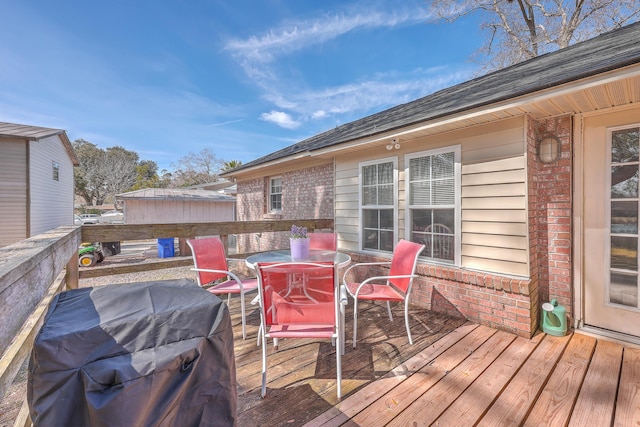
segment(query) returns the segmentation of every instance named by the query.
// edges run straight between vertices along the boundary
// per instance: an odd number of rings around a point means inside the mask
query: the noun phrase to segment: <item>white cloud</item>
[[[335,39],[349,32],[357,30],[413,24],[426,21],[430,16],[425,6],[415,9],[403,9],[397,8],[392,11],[385,11],[369,9],[364,11],[359,9],[351,12],[336,14],[329,14],[315,19],[284,23],[279,27],[270,30],[265,34],[251,37],[245,40],[233,39],[228,41],[225,48],[235,56],[241,58],[240,63],[266,63],[274,61],[278,57]]]
[[[262,114],[261,119],[265,121],[274,123],[281,127],[289,129],[294,129],[298,127],[300,123],[294,120],[288,113],[279,111],[270,111],[272,112]]]
[[[427,7],[420,2],[410,2],[403,5],[368,2],[339,13],[325,14],[312,19],[284,22],[263,33],[246,38],[229,40],[224,47],[240,65],[254,84],[263,91],[263,98],[276,108],[260,117],[264,120],[288,129],[295,129],[308,120],[319,121],[334,118],[341,122],[340,115],[368,113],[373,109],[380,109],[415,99],[462,80],[470,74],[447,71],[440,76],[436,69],[409,72],[404,74],[380,74],[355,82],[317,90],[300,89],[304,84],[296,84],[297,72],[291,69],[293,56],[310,48],[358,31],[424,24],[430,17]],[[286,69],[283,65],[286,56],[287,60]]]
[[[379,74],[367,80],[319,90],[314,90],[290,93],[286,99],[283,94],[266,98],[288,112],[287,118],[295,117],[297,126],[308,120],[325,120],[333,117],[340,121],[342,115],[355,115],[366,114],[373,109],[382,109],[411,101],[466,80],[473,75],[473,69],[453,71],[440,67],[432,69],[417,70],[402,77]]]
[[[313,112],[311,117],[314,119],[323,119],[327,117],[328,115],[329,114],[325,111],[323,110],[320,110]]]

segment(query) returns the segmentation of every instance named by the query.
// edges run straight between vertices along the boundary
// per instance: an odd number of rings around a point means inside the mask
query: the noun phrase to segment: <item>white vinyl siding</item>
[[[406,164],[404,156],[456,146],[460,146],[460,227],[460,266],[465,268],[529,277],[526,155],[525,132],[526,118],[522,116],[494,123],[442,134],[401,141],[401,149],[393,152],[399,156],[397,198],[398,226],[397,238],[407,236],[406,216],[405,175]],[[365,146],[360,150],[336,158],[335,228],[341,237],[341,245],[345,250],[360,251],[359,172],[360,164],[364,162],[380,162],[389,157],[389,152],[382,143],[379,147]]]
[[[26,141],[20,140],[1,139],[0,144],[0,194],[2,199],[0,203],[0,248],[27,238],[27,225],[26,221],[28,213],[27,206],[28,195],[27,186],[27,152]]]
[[[31,221],[31,236],[36,235],[60,226],[73,224],[74,192],[74,185],[73,164],[59,136],[56,135],[30,142],[30,162],[29,166],[31,203],[30,213]],[[52,162],[58,163],[59,167],[58,181],[53,180],[52,169]]]
[[[461,200],[462,230],[462,265],[468,268],[502,272],[516,275],[527,276],[528,272],[527,199],[525,156],[462,166],[462,196]]]

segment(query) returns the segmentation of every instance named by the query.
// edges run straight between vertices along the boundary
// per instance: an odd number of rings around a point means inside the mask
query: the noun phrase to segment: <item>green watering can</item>
[[[541,323],[543,332],[555,336],[562,336],[566,335],[567,329],[567,321],[566,310],[564,306],[558,305],[557,299],[554,299],[550,302],[542,304]]]

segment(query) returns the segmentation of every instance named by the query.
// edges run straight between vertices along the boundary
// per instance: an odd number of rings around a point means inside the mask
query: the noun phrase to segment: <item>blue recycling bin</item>
[[[158,258],[165,258],[174,257],[175,253],[174,248],[174,238],[162,238],[157,240],[158,250]]]

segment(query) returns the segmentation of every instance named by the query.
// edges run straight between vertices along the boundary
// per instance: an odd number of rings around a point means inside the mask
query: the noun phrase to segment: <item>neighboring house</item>
[[[341,126],[245,164],[221,176],[237,181],[238,220],[314,218],[334,218],[340,251],[349,252],[355,261],[387,259],[399,238],[423,242],[428,246],[418,267],[420,277],[415,285],[411,303],[531,337],[539,325],[541,304],[555,298],[566,308],[572,326],[640,343],[639,255],[639,201],[638,182],[640,122],[640,22],[432,94]],[[241,251],[252,251],[254,236],[243,241]]]
[[[119,194],[115,197],[123,206],[124,224],[151,224],[226,221],[235,221],[236,198],[216,191],[187,189],[150,188]],[[180,239],[179,250],[182,255],[189,255],[190,253],[184,239]],[[169,238],[173,236],[165,236]]]
[[[80,165],[70,142],[64,130],[0,122],[0,248],[60,226],[74,224],[74,166]]]

